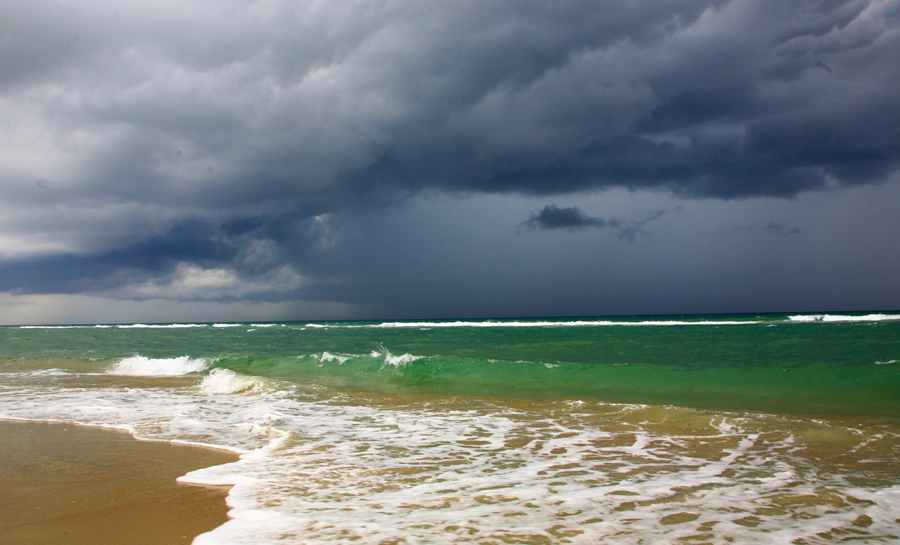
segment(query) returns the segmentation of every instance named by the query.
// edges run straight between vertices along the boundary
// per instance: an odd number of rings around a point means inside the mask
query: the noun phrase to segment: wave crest
[[[837,315],[823,314],[801,315],[793,315],[788,317],[791,321],[798,322],[872,322],[896,320],[900,320],[900,315],[894,314],[873,313],[865,315]]]
[[[418,360],[424,358],[424,356],[417,356],[407,353],[398,356],[391,353],[388,349],[383,346],[379,346],[380,350],[371,352],[370,356],[374,358],[383,357],[386,365],[390,365],[396,367],[401,367]]]
[[[203,393],[212,394],[224,394],[251,393],[267,391],[272,389],[266,380],[258,377],[242,375],[228,369],[221,368],[217,368],[212,370],[200,383],[199,388]]]
[[[169,358],[154,359],[139,355],[125,358],[114,364],[106,371],[110,374],[132,376],[180,376],[205,371],[209,366],[209,361],[203,358],[197,359],[192,359],[188,356]]]
[[[342,365],[352,357],[357,357],[353,355],[336,355],[331,353],[325,350],[321,355],[315,354],[312,355],[313,358],[321,363],[335,361],[337,361],[339,365]]]

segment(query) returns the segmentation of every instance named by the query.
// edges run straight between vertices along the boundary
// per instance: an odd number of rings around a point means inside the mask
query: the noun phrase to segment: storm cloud
[[[558,198],[622,189],[664,193],[683,200],[794,199],[805,193],[886,183],[900,171],[900,0],[756,0],[570,1],[492,0],[451,3],[398,0],[355,2],[207,0],[195,3],[51,0],[39,3],[10,0],[0,5],[0,289],[12,293],[93,293],[128,299],[231,300],[339,299],[349,303],[374,299],[361,286],[383,286],[377,268],[363,266],[356,242],[367,218],[398,213],[422,196]],[[630,241],[656,218],[602,219],[576,208],[551,205],[507,228],[560,229],[611,228]],[[801,232],[773,224],[769,231],[792,235]]]
[[[601,218],[589,217],[576,207],[559,208],[555,205],[548,205],[536,213],[533,213],[529,219],[523,222],[521,226],[530,229],[542,229],[546,230],[557,229],[564,229],[575,230],[584,229],[589,227],[602,228],[608,225],[618,225],[618,220],[607,221]]]
[[[606,219],[588,216],[577,207],[558,208],[554,203],[546,206],[539,211],[531,214],[530,218],[522,222],[519,227],[519,232],[540,230],[552,230],[563,229],[571,231],[582,230],[588,228],[602,229],[607,228],[616,231],[620,239],[630,242],[634,242],[637,236],[649,234],[643,229],[646,225],[661,218],[673,210],[660,210],[653,212],[638,220],[631,219],[627,220],[615,218]],[[682,212],[681,208],[676,208],[675,211]]]

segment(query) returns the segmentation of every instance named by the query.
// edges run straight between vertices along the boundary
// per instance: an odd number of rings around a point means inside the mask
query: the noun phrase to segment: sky
[[[0,324],[512,317],[706,313],[900,310],[900,0],[354,0],[43,1],[6,0],[0,4]]]

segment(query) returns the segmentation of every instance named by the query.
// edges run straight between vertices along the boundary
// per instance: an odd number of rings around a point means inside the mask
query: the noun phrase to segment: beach
[[[694,316],[394,322],[147,324],[0,327],[0,419],[64,424],[9,424],[32,432],[2,433],[4,476],[32,499],[3,499],[17,510],[2,508],[4,543],[111,543],[190,542],[196,545],[359,545],[452,543],[629,544],[688,542],[829,544],[838,542],[893,543],[900,539],[900,314],[867,314]],[[66,439],[86,432],[105,439]],[[227,519],[222,495],[227,490]]]
[[[138,441],[126,432],[71,424],[9,421],[0,421],[0,504],[0,531],[4,545],[42,545],[54,543],[105,545],[136,544],[156,545],[190,543],[195,536],[219,526],[227,521],[225,498],[228,488],[181,484],[175,480],[191,470],[234,461],[238,457],[226,451],[154,441]]]

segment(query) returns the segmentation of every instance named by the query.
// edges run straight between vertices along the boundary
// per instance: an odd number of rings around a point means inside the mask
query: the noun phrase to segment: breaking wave
[[[900,320],[900,315],[896,314],[890,314],[874,313],[876,314],[858,315],[843,315],[815,314],[795,315],[789,316],[790,320],[796,322],[876,322],[883,321]]]
[[[169,358],[154,359],[139,355],[135,355],[121,360],[109,367],[106,372],[110,374],[133,376],[178,376],[205,371],[210,365],[209,360],[203,358],[193,359],[188,356]]]
[[[239,374],[227,369],[219,368],[211,370],[209,374],[201,381],[199,388],[201,392],[209,394],[222,394],[255,393],[272,390],[273,389],[269,382],[263,378]]]

